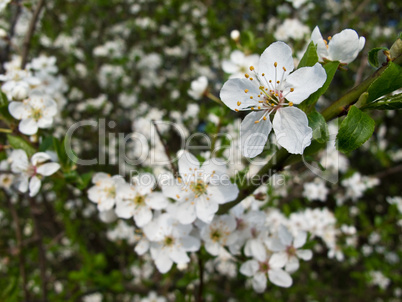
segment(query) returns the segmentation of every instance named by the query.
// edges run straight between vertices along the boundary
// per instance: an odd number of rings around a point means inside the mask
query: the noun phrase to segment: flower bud
[[[16,85],[12,90],[12,98],[16,100],[23,100],[27,98],[28,96],[29,90],[27,86],[23,85]]]
[[[232,30],[230,34],[231,39],[237,42],[239,40],[240,36],[240,32],[237,30]]]

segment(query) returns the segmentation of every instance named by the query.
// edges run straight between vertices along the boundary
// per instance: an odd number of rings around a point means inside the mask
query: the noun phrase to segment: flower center
[[[213,230],[210,235],[211,240],[215,242],[217,242],[221,239],[222,235],[220,231],[218,230]]]
[[[287,102],[286,97],[288,94],[294,91],[294,88],[286,88],[289,91],[285,91],[285,80],[286,72],[286,67],[278,68],[278,63],[276,62],[274,63],[275,71],[275,75],[274,79],[268,79],[263,72],[260,77],[255,71],[255,68],[252,66],[249,68],[254,74],[259,84],[259,92],[255,99],[255,96],[251,95],[249,96],[250,100],[255,100],[258,104],[258,105],[250,107],[250,110],[265,110],[264,114],[262,115],[260,119],[255,121],[256,124],[262,121],[266,121],[269,117],[270,113],[275,111],[282,107],[287,106],[293,106],[293,102]],[[255,79],[246,73],[245,77],[251,81]],[[250,89],[245,89],[244,93],[248,93]],[[242,102],[237,102],[237,105],[240,106]],[[278,74],[282,71],[281,75]]]
[[[259,270],[260,272],[264,272],[264,273],[269,271],[270,268],[268,262],[260,262],[259,265]]]
[[[141,206],[145,204],[145,197],[141,195],[136,195],[133,200],[134,205],[137,207]]]
[[[202,180],[198,180],[195,182],[191,182],[190,184],[190,188],[194,193],[197,196],[195,197],[199,197],[201,195],[206,194],[207,186]]]
[[[174,243],[174,238],[171,236],[166,236],[164,240],[164,245],[169,247],[173,245]]]
[[[293,246],[288,246],[286,250],[286,253],[290,256],[295,256],[296,254],[296,248]]]

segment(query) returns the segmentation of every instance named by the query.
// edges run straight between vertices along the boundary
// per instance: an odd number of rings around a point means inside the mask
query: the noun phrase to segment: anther
[[[274,66],[277,67],[277,62],[274,62]]]
[[[293,92],[294,90],[294,88],[290,88],[290,92]]]
[[[254,107],[249,108],[252,110],[254,110]]]
[[[257,107],[259,111],[261,108],[260,106]]]
[[[246,72],[245,77],[248,78],[249,78],[249,76]]]
[[[265,76],[265,73],[262,73],[262,76]]]
[[[289,102],[289,106],[293,106],[294,105],[293,102]]]
[[[250,78],[251,82],[253,79],[251,76]]]
[[[263,120],[266,121],[267,119],[266,115],[265,117],[264,115]]]
[[[286,71],[286,69],[287,68],[283,67],[283,70]]]
[[[238,100],[237,105],[240,106],[241,104],[240,100],[239,102]]]
[[[239,112],[239,110],[237,109],[233,109],[237,112]]]
[[[253,99],[253,96],[250,96],[250,99]]]
[[[257,124],[261,121],[256,120],[258,121],[255,121],[255,124]]]
[[[247,89],[245,89],[244,92],[246,93],[250,90]]]
[[[253,68],[255,67],[251,66],[249,67],[250,71],[253,71],[255,69]]]

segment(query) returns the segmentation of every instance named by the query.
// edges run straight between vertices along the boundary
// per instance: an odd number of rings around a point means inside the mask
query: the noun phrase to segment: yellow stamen
[[[238,100],[237,105],[240,106],[241,104],[240,100],[239,102]]]
[[[251,70],[249,71],[251,71],[255,70],[254,69],[253,65],[252,67],[251,65],[249,69]]]
[[[245,89],[244,92],[246,93],[250,90],[247,89]]]
[[[289,102],[289,106],[293,106],[294,105],[293,102]]]
[[[277,62],[274,62],[274,66],[277,67]]]
[[[248,78],[249,78],[249,76],[246,72],[245,77]]]

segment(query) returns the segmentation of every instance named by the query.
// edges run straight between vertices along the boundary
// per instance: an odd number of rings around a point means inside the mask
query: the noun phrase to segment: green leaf
[[[30,144],[22,138],[20,137],[8,134],[7,133],[7,138],[9,143],[13,148],[14,149],[21,149],[25,151],[27,153],[28,157],[31,157],[35,152],[36,154],[36,149]]]
[[[0,107],[4,106],[8,106],[9,101],[8,100],[7,96],[1,91],[0,92]]]
[[[53,149],[53,143],[54,137],[52,136],[47,136],[47,137],[43,139],[39,147],[39,150],[40,152],[44,152],[48,150]]]
[[[313,111],[307,115],[308,119],[309,125],[313,130],[313,140],[315,140],[320,143],[324,143],[328,141],[329,137],[328,127],[326,122],[324,118],[321,114],[316,111]]]
[[[378,58],[378,54],[379,52],[384,50],[388,50],[388,48],[384,47],[378,47],[369,51],[368,56],[368,58],[370,65],[374,67],[374,68],[378,68],[380,65]]]
[[[301,109],[307,112],[308,112],[312,111],[315,104],[318,100],[320,96],[324,94],[327,90],[332,81],[337,70],[339,65],[339,61],[329,61],[323,65],[327,75],[327,79],[322,87],[312,94],[298,106]]]
[[[69,158],[69,156],[68,156],[64,146],[64,141],[65,140],[61,141],[56,138],[53,138],[53,146],[57,154],[61,165],[64,172],[69,172],[72,167],[73,167],[75,158]]]
[[[379,98],[380,97],[392,92],[402,87],[402,67],[392,62],[389,62],[389,65],[383,73],[369,86],[368,90],[369,96],[367,100],[367,104]]]
[[[299,63],[298,68],[304,67],[311,66],[315,65],[318,61],[317,48],[314,43],[315,42],[311,41],[307,48],[307,49]]]
[[[341,124],[338,134],[336,138],[336,145],[338,150],[344,153],[350,152],[358,148],[366,141],[372,136],[374,130],[375,124],[374,120],[367,114],[360,110],[356,106],[352,106],[349,111],[347,116]]]
[[[395,110],[402,109],[402,93],[401,93],[388,97],[379,99],[373,102],[362,107],[361,109],[365,110],[369,109],[384,110]]]

